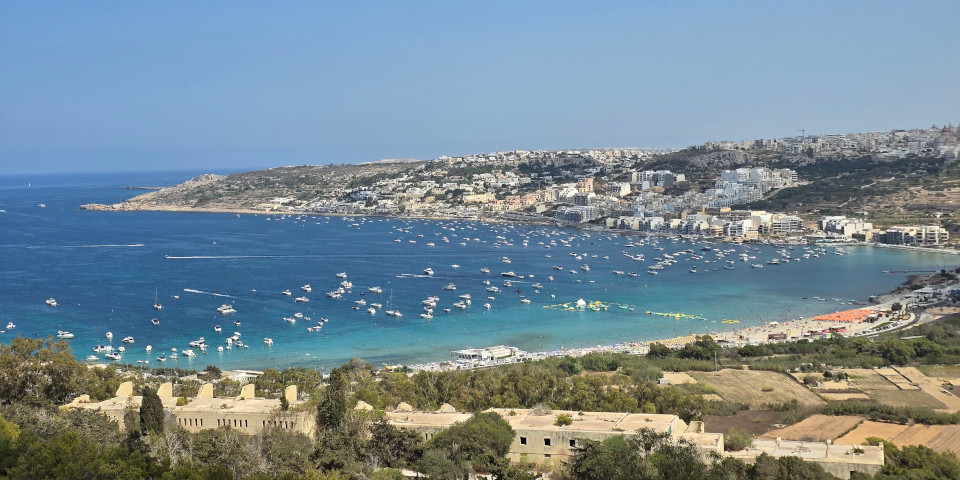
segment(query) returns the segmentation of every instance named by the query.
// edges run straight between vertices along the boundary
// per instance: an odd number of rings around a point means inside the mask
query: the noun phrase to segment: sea
[[[957,256],[863,246],[827,247],[825,254],[803,258],[803,246],[738,245],[547,226],[456,220],[426,220],[298,214],[260,214],[81,211],[85,203],[115,203],[144,192],[129,187],[175,185],[204,172],[139,172],[0,176],[0,344],[19,336],[45,338],[66,330],[75,336],[68,341],[75,356],[84,362],[101,345],[125,348],[121,363],[199,369],[212,364],[228,370],[303,367],[328,370],[357,356],[377,366],[447,360],[454,350],[503,344],[531,351],[607,345],[713,332],[853,308],[897,287],[909,272],[926,272],[957,267]],[[652,276],[646,270],[667,254],[677,261]],[[202,336],[208,349],[190,358],[181,353]],[[438,297],[431,318],[421,318],[425,298]],[[785,253],[802,260],[770,265],[765,262]],[[337,299],[326,296],[346,281],[353,284]],[[453,305],[466,293],[472,301],[462,309]],[[222,305],[233,307],[234,313],[217,312]],[[399,310],[401,317],[387,316],[385,310]],[[227,343],[232,336],[246,345]],[[581,298],[587,307],[575,308]]]

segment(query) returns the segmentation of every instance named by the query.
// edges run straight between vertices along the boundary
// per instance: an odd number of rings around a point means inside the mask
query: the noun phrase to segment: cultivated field
[[[766,371],[740,370],[725,369],[718,372],[688,372],[699,383],[713,387],[724,400],[748,404],[753,408],[768,404],[783,403],[795,399],[800,403],[806,405],[821,405],[825,402],[805,387],[784,374]]]
[[[922,390],[902,390],[872,369],[847,369],[846,371],[850,376],[849,382],[857,387],[871,398],[881,403],[894,406],[926,407],[936,409],[947,409],[946,405]]]
[[[777,426],[779,416],[777,412],[757,410],[746,410],[730,416],[711,416],[709,415],[704,417],[704,426],[706,431],[726,434],[731,428],[737,428],[747,432],[753,435],[759,435]]]
[[[952,452],[960,454],[960,425],[916,425],[910,426],[869,421],[865,421],[851,432],[836,440],[837,444],[857,445],[861,444],[869,437],[878,437],[891,442],[899,446],[914,445],[923,445],[939,452]]]
[[[860,416],[830,416],[817,414],[791,426],[768,431],[759,437],[763,439],[771,439],[780,438],[786,440],[821,441],[834,440],[849,432],[865,420]]]

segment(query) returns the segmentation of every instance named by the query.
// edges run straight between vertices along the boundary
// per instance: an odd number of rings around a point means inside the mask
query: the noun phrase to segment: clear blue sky
[[[351,163],[389,158],[422,158],[499,150],[617,146],[682,147],[710,140],[792,136],[802,127],[809,133],[838,133],[920,127],[960,121],[960,49],[957,42],[958,1],[616,2],[506,1],[502,2],[398,1],[372,2],[55,2],[0,0],[0,173],[204,168],[237,170],[291,164]]]

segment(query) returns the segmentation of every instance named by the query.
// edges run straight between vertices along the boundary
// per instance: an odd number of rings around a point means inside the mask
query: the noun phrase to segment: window
[[[549,438],[544,438],[544,446],[551,446],[551,439]]]
[[[551,458],[551,454],[544,454],[544,458],[547,459],[547,458]]]
[[[523,445],[527,445],[527,438],[522,436],[520,438],[520,444]]]
[[[570,439],[569,442],[569,446],[572,447],[576,447],[576,440],[574,439]]]

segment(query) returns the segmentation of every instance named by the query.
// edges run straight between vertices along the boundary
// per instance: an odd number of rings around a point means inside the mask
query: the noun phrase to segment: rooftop
[[[754,458],[762,453],[775,457],[793,456],[798,457],[806,461],[823,461],[837,463],[884,465],[884,455],[882,447],[870,446],[860,446],[864,453],[854,453],[854,446],[846,445],[840,445],[817,442],[774,440],[754,440],[753,444],[745,450],[734,452],[728,452],[728,456],[740,458]]]
[[[500,414],[515,429],[524,429],[555,430],[593,432],[619,432],[632,433],[640,429],[645,428],[660,432],[683,433],[681,432],[671,432],[671,427],[677,422],[682,422],[676,415],[650,414],[633,414],[610,412],[584,412],[561,410],[554,410],[547,414],[538,414],[529,409],[499,409],[495,408],[487,410]],[[573,420],[572,425],[560,426],[555,425],[556,419],[561,414],[569,415]]]

